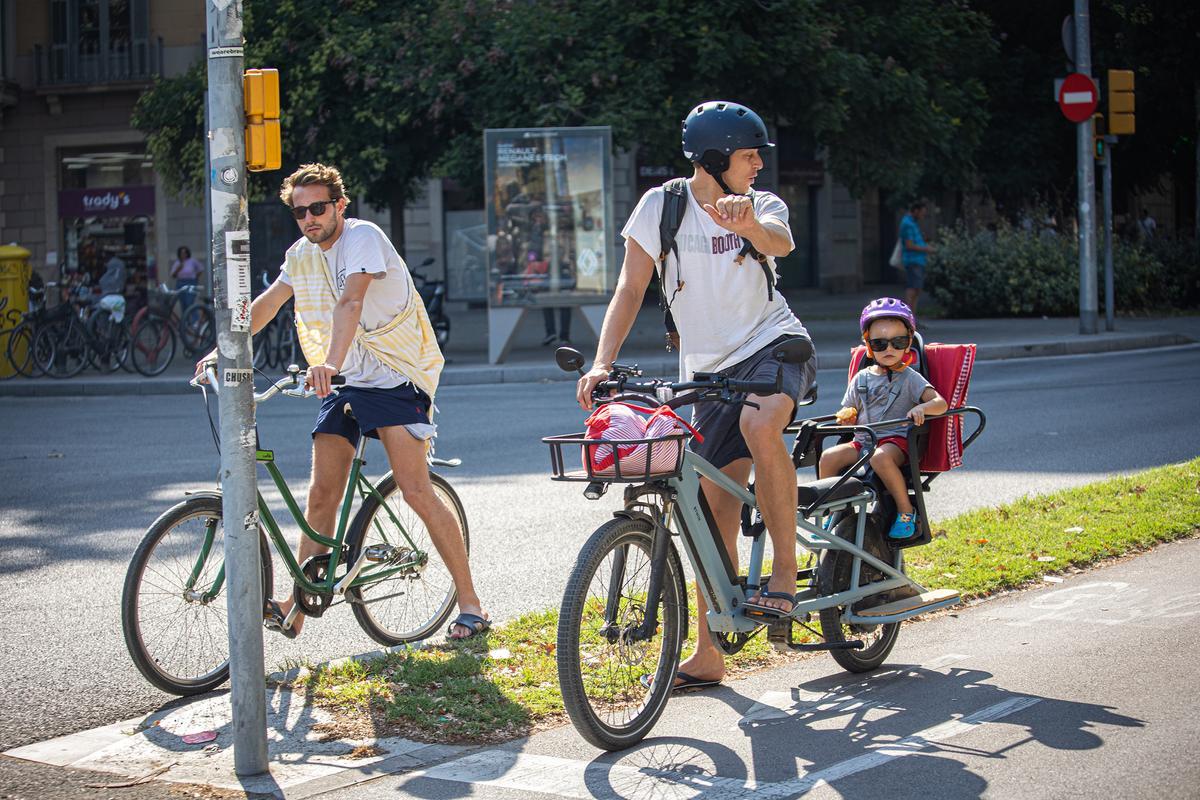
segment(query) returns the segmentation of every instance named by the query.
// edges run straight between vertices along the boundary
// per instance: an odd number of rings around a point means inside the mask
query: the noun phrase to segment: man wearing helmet
[[[794,250],[786,205],[773,193],[752,189],[763,162],[759,150],[771,145],[762,119],[747,107],[731,102],[709,101],[694,108],[683,123],[683,153],[694,165],[694,175],[687,181],[686,208],[672,248],[664,254],[660,229],[664,206],[664,186],[649,190],[642,198],[625,226],[626,254],[613,299],[608,306],[592,369],[579,380],[576,397],[584,409],[592,408],[591,390],[606,377],[635,319],[659,256],[661,288],[680,335],[680,376],[687,381],[694,372],[720,372],[740,380],[772,381],[782,367],[784,393],[752,397],[758,408],[709,402],[693,408],[693,422],[704,438],[692,448],[742,486],[748,483],[752,465],[763,518],[773,543],[774,573],[767,589],[746,604],[768,615],[786,614],[794,605],[796,562],[795,525],[796,475],[781,434],[815,376],[816,363],[782,364],[772,355],[773,345],[783,338],[808,335],[806,330],[774,288],[776,277],[775,259]],[[723,656],[707,636],[699,636],[696,652],[681,665],[677,686],[712,685],[724,676]],[[741,503],[703,478],[704,494],[734,565]],[[708,606],[698,592],[699,617],[703,619]]]

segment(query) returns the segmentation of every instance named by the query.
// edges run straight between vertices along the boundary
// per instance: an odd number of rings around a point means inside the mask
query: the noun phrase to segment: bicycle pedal
[[[789,652],[793,647],[791,638],[792,624],[792,618],[783,618],[767,625],[767,640],[776,651],[783,652]]]
[[[385,544],[369,545],[363,552],[365,559],[370,562],[376,563],[385,562],[392,558],[394,551],[398,548]]]

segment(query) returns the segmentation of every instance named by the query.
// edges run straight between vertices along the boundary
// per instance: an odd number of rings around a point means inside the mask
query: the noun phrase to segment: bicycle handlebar
[[[262,403],[279,393],[292,397],[308,398],[316,396],[315,390],[310,387],[302,388],[303,384],[298,371],[276,381],[261,392],[255,392],[253,398],[255,405]],[[189,380],[189,384],[198,388],[208,384],[219,397],[220,387],[215,366],[206,365],[203,377],[197,376]],[[341,375],[331,376],[331,385],[340,386],[345,384],[345,377]]]

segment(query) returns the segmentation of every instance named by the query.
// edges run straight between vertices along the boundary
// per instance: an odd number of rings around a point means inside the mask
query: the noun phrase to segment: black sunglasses
[[[868,339],[868,343],[872,350],[878,352],[882,352],[886,350],[890,344],[892,348],[902,351],[908,349],[911,342],[911,336],[906,335],[889,338],[876,338]]]
[[[329,200],[315,202],[307,206],[296,206],[291,208],[291,212],[294,218],[299,221],[304,219],[307,212],[311,212],[314,217],[320,217],[324,215],[327,206],[336,202],[336,200]]]

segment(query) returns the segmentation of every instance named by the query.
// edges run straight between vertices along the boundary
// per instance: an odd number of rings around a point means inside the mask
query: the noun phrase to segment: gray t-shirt
[[[891,374],[890,380],[888,374],[878,375],[869,368],[862,370],[850,381],[842,401],[843,407],[855,407],[858,411],[857,424],[875,423],[887,419],[903,419],[910,410],[921,402],[921,396],[931,385],[917,370],[909,368]],[[903,434],[905,430],[903,424],[875,430],[878,438]],[[858,388],[861,378],[866,375],[866,398],[861,397]],[[868,440],[866,434],[855,434],[855,441],[865,444]]]

